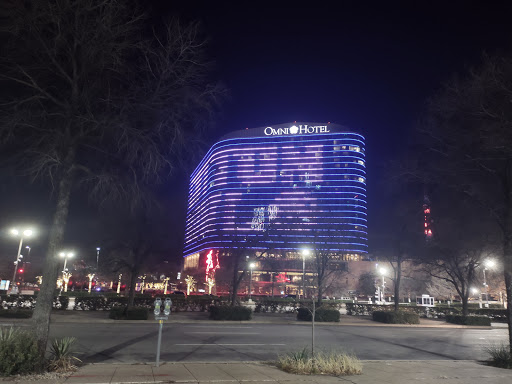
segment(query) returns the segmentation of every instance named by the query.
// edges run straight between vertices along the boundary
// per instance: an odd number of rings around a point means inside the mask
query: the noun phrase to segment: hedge
[[[451,315],[447,315],[446,318],[446,322],[463,325],[487,326],[491,326],[491,321],[488,317],[484,316],[471,316]]]
[[[338,310],[329,308],[320,308],[315,311],[315,322],[340,322],[340,314]],[[312,314],[310,309],[302,307],[298,309],[297,314],[297,320],[306,321],[312,321]]]
[[[239,306],[210,306],[210,319],[217,320],[230,320],[234,321],[251,320],[252,316],[252,311],[250,308]]]
[[[373,311],[372,316],[373,320],[384,323],[393,324],[419,324],[419,315],[415,313],[411,313],[403,311],[394,312],[390,311]]]
[[[149,309],[144,307],[136,307],[128,308],[124,306],[116,306],[111,308],[109,314],[109,318],[117,320],[147,320],[149,317]]]
[[[20,309],[14,308],[16,309],[11,309],[3,310],[5,309],[0,309],[0,318],[31,318],[33,313],[34,312],[30,309]]]
[[[30,309],[34,309],[37,301],[37,295],[0,295],[0,309],[19,308]],[[64,296],[59,296],[53,298],[53,308],[66,310],[69,302],[69,298]]]

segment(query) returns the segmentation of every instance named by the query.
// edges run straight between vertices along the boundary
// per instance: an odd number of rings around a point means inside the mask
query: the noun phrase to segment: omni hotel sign
[[[329,133],[327,125],[312,126],[304,125],[295,125],[285,128],[277,128],[277,129],[270,127],[266,127],[264,130],[264,134],[268,136],[281,135],[309,134],[324,133]]]

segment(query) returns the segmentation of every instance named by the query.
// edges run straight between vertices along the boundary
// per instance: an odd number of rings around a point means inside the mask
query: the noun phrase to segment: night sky
[[[214,76],[228,87],[230,95],[208,138],[210,144],[229,131],[295,121],[330,122],[341,124],[366,135],[368,174],[369,218],[370,231],[379,230],[373,226],[375,208],[386,202],[379,200],[378,184],[386,164],[403,152],[427,100],[456,72],[460,73],[478,62],[482,51],[512,53],[511,27],[512,5],[504,2],[435,1],[381,2],[340,1],[306,2],[301,7],[295,2],[275,1],[271,2],[173,1],[151,1],[152,23],[176,15],[185,21],[200,20],[204,34],[210,38],[209,54],[215,62]],[[51,201],[43,187],[5,175],[0,191],[0,225],[3,230],[20,221],[35,223],[43,234],[34,245],[34,259],[42,257],[45,249],[44,232],[51,214]],[[67,237],[70,246],[80,247],[93,258],[99,240],[96,212],[80,195],[72,202]],[[180,174],[165,190],[174,218],[170,228],[174,250],[170,258],[179,258],[185,216],[187,179]],[[0,238],[0,259],[15,259],[16,243],[4,233]]]

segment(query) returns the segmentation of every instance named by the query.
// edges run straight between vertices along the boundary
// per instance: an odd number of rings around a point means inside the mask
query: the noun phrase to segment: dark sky
[[[426,100],[451,76],[478,62],[482,52],[511,52],[512,44],[510,22],[512,14],[512,5],[497,1],[417,1],[397,2],[327,1],[305,2],[301,7],[298,2],[274,1],[184,1],[152,0],[152,20],[156,23],[175,14],[185,20],[199,20],[210,41],[209,53],[215,62],[215,76],[224,82],[230,92],[230,98],[225,104],[214,131],[210,132],[210,142],[233,130],[296,121],[332,122],[345,125],[364,134],[367,141],[368,186],[370,231],[374,230],[372,214],[380,203],[377,184],[384,165],[405,149],[416,120],[422,111]],[[11,186],[11,179],[6,179],[0,189],[2,195],[0,224],[4,229],[16,222],[31,221],[38,225],[43,234],[51,213],[51,201],[40,188],[20,182]],[[71,208],[68,241],[72,246],[81,246],[93,257],[98,239],[96,213],[84,201],[75,199]],[[170,229],[175,239],[176,257],[180,254],[181,235],[183,231],[187,180],[181,176],[167,191],[175,220]],[[0,256],[15,254],[16,246],[4,233],[0,238]],[[34,257],[42,256],[45,247],[43,235],[34,249]]]

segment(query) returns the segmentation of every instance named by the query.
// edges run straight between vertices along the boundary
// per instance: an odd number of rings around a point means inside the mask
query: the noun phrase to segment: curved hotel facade
[[[217,254],[226,255],[235,248],[252,249],[256,252],[267,251],[285,258],[296,259],[303,248],[320,248],[338,255],[340,260],[361,259],[367,251],[367,239],[365,149],[364,137],[336,124],[304,123],[290,123],[237,131],[225,136],[214,144],[190,177],[189,196],[184,251],[186,269],[193,270],[201,266],[200,260],[214,250]]]

